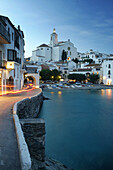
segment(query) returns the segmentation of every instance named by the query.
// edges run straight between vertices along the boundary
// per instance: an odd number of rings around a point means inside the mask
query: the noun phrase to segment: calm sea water
[[[40,117],[45,119],[46,125],[46,155],[50,157],[54,158],[60,161],[69,167],[79,170],[113,170],[113,92],[110,88],[106,90],[65,90],[60,92],[56,90],[50,90],[44,91],[44,96],[48,97],[52,100],[45,100],[41,110]]]

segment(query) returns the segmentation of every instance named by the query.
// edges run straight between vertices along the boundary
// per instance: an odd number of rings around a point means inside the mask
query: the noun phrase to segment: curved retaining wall
[[[38,120],[32,118],[36,118],[37,117],[41,106],[43,102],[43,97],[42,90],[39,94],[34,96],[30,98],[26,98],[16,103],[15,104],[13,108],[13,118],[16,131],[17,140],[19,152],[21,167],[22,170],[27,170],[31,169],[32,164],[31,160],[31,156],[29,152],[30,148],[28,148],[28,144],[29,146],[31,145],[30,141],[33,141],[35,144],[36,142],[35,149],[36,149],[37,144],[42,146],[41,144],[43,144],[43,148],[45,151],[45,123],[43,119]],[[42,138],[43,142],[41,141],[40,143],[40,138],[37,138],[37,141],[34,141],[33,140],[36,135],[36,133],[33,133],[35,135],[32,135],[32,133],[36,128],[38,132],[38,128],[39,130],[39,134],[41,128],[43,129]],[[26,142],[24,135],[26,134],[27,131],[27,137],[29,135],[27,143]],[[44,150],[43,157],[43,162],[45,157],[45,152]],[[28,134],[28,129],[31,130],[32,128],[31,135],[29,132]],[[38,157],[41,157],[43,155],[38,155]],[[24,129],[25,134],[23,132]],[[42,168],[44,165],[43,163]],[[23,125],[23,129],[22,127]],[[31,150],[32,152],[32,149]]]

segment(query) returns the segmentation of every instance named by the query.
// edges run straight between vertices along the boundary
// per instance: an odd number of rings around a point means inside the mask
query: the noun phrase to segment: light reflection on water
[[[40,117],[44,118],[46,123],[46,132],[47,130],[46,139],[46,155],[54,158],[62,162],[69,167],[74,168],[78,170],[113,170],[113,111],[113,101],[112,94],[113,92],[110,88],[105,90],[62,90],[60,94],[58,90],[52,90],[44,91],[44,95],[50,98],[51,100],[44,101],[44,103],[40,115]]]
[[[102,97],[103,96],[107,96],[108,99],[111,99],[112,97],[112,89],[102,89],[101,92]]]

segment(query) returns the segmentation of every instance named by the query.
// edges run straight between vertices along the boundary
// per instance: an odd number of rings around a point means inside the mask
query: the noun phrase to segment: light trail
[[[8,90],[4,92],[2,92],[1,91],[0,96],[11,94],[16,94],[24,92],[28,92],[34,90],[35,88],[36,87],[32,87],[32,85],[28,86],[26,88],[19,90],[9,90],[8,92]],[[28,88],[31,87],[30,89]],[[10,87],[11,87],[11,86],[10,85]],[[14,86],[13,85],[13,87],[14,87]]]

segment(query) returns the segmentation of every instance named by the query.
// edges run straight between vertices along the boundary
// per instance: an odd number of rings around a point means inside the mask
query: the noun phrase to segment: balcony
[[[8,49],[7,52],[8,56],[7,54],[7,61],[17,62],[17,63],[21,64],[21,58],[18,58],[17,55],[17,51],[16,50]]]
[[[0,44],[10,44],[10,35],[3,25],[0,23]]]
[[[11,59],[8,58],[8,61],[16,62],[20,64],[21,64],[21,59],[19,58],[15,58],[15,57]]]

